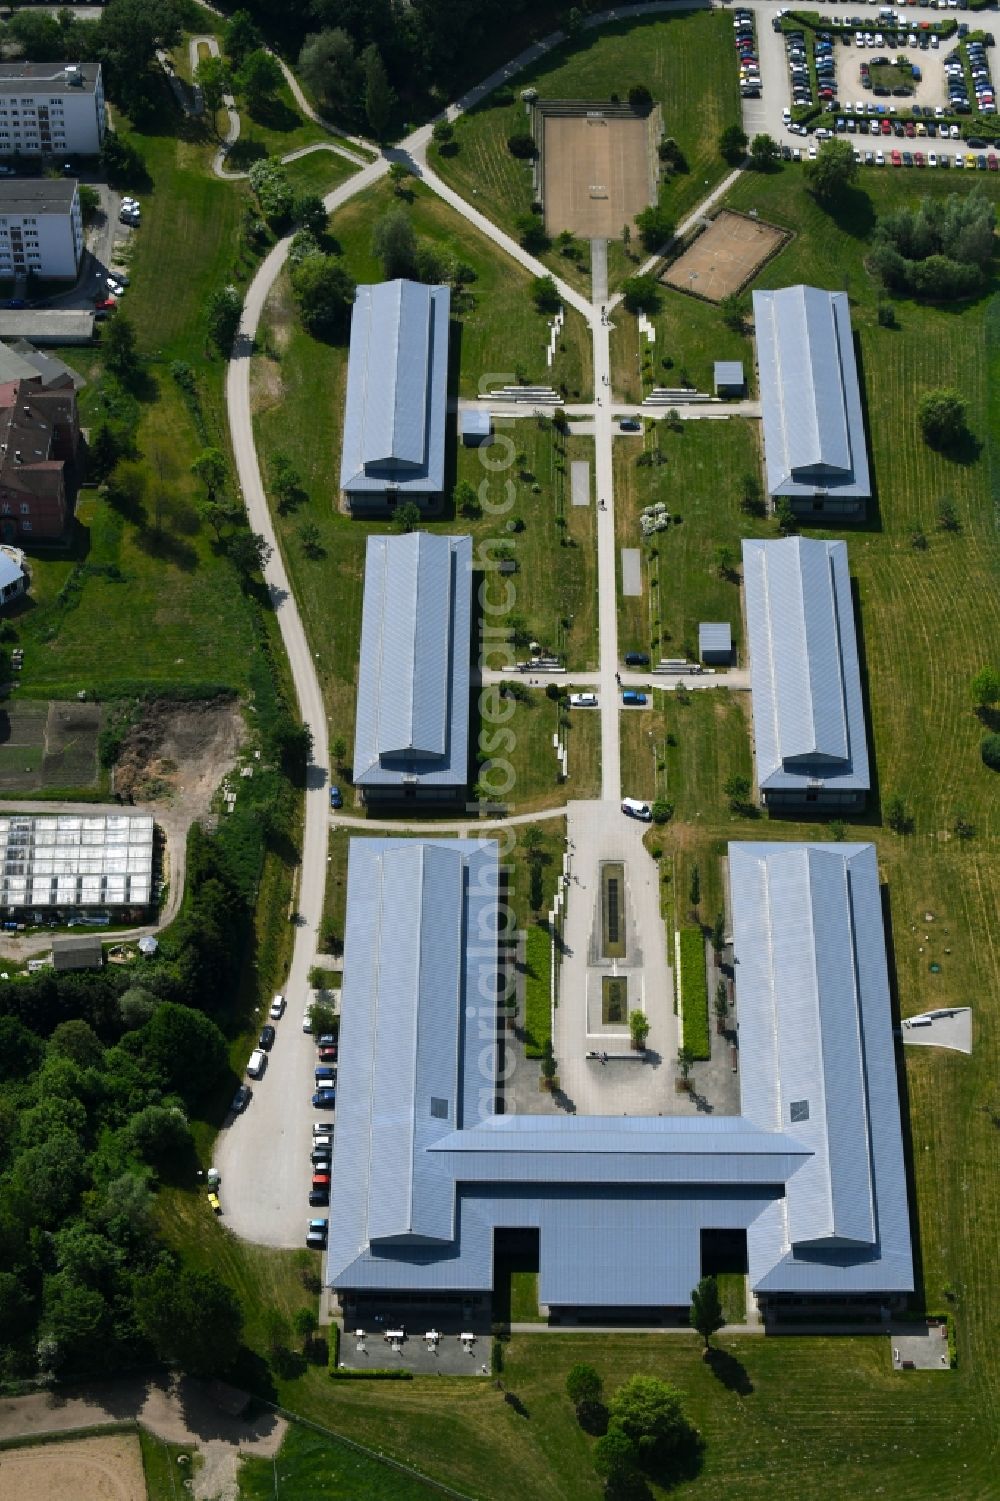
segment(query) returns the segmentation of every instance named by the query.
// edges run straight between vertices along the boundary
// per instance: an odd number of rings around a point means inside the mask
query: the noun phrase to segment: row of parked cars
[[[754,17],[750,10],[742,7],[734,10],[734,44],[738,54],[740,71],[739,76],[741,97],[760,98],[762,86]]]
[[[992,35],[988,33],[986,39],[969,41],[965,45],[966,60],[976,102],[975,107],[980,114],[996,114],[996,94],[991,75],[986,47],[992,43]],[[944,63],[947,86],[952,107],[955,113],[970,113],[972,109],[961,51],[959,47],[946,56]]]
[[[328,1206],[330,1198],[333,1144],[335,1123],[332,1119],[316,1119],[313,1124],[310,1157],[312,1176],[308,1202],[311,1208]],[[317,1059],[314,1071],[315,1090],[311,1099],[314,1107],[331,1111],[335,1107],[338,1051],[337,1039],[331,1034],[320,1034],[317,1039]],[[327,1243],[329,1223],[327,1218],[311,1218],[307,1223],[306,1245],[311,1249],[324,1249]],[[311,1017],[307,1011],[303,1019],[303,1030],[312,1030]]]
[[[258,1045],[251,1053],[247,1063],[246,1071],[248,1076],[255,1081],[260,1080],[265,1074],[270,1053],[276,1039],[276,1029],[274,1023],[280,1020],[284,1012],[286,1003],[284,995],[279,993],[274,996],[269,1009],[269,1021],[262,1027],[258,1039]],[[238,1087],[231,1104],[232,1111],[236,1114],[243,1113],[252,1098],[252,1088],[248,1085],[242,1084]]]

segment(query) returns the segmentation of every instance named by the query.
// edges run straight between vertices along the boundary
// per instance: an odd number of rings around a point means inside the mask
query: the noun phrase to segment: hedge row
[[[412,1372],[399,1367],[354,1369],[345,1367],[330,1370],[329,1374],[332,1379],[343,1380],[413,1380]]]
[[[331,1373],[336,1373],[338,1369],[341,1334],[341,1330],[338,1324],[334,1323],[329,1326],[328,1335],[328,1363]]]
[[[551,1041],[551,959],[552,939],[547,924],[534,924],[527,929],[525,940],[525,1055],[530,1058],[540,1058],[544,1055],[545,1043]]]
[[[685,927],[680,932],[680,987],[682,1002],[683,1045],[696,1060],[707,1060],[710,1056],[709,1014],[704,938],[700,927]]]

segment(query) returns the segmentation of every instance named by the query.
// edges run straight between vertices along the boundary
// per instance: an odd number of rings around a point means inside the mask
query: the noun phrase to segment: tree
[[[293,1319],[293,1328],[302,1341],[304,1349],[309,1348],[318,1326],[318,1319],[313,1307],[301,1307],[296,1312]]]
[[[719,138],[719,151],[724,160],[732,165],[738,165],[743,159],[746,149],[748,137],[742,127],[733,123],[722,131]]]
[[[274,102],[275,97],[283,84],[283,75],[277,60],[266,50],[258,48],[245,56],[234,79],[235,87],[246,103],[251,114],[259,114],[266,111]]]
[[[204,486],[209,499],[214,500],[219,491],[224,487],[228,476],[228,464],[224,454],[216,448],[210,447],[203,450],[195,459],[191,465],[191,471]]]
[[[381,140],[387,131],[396,100],[394,91],[391,87],[381,55],[376,45],[372,43],[364,49],[360,59],[364,80],[364,110],[369,125],[376,140]]]
[[[757,516],[762,516],[765,510],[761,484],[759,476],[755,471],[746,471],[741,478],[740,485],[740,510],[746,514]]]
[[[322,234],[327,227],[328,215],[323,199],[318,193],[305,192],[294,196],[291,206],[291,219],[300,229],[316,237]]]
[[[261,48],[263,44],[263,38],[251,16],[246,10],[241,9],[234,12],[225,27],[223,34],[223,51],[239,66],[250,53]]]
[[[655,313],[661,305],[661,290],[656,278],[650,275],[637,275],[625,279],[622,284],[623,301],[627,311],[634,313]]]
[[[262,213],[269,224],[283,226],[292,214],[294,199],[292,184],[284,167],[280,161],[265,157],[253,162],[249,170],[249,182],[256,196]]]
[[[724,544],[716,547],[716,566],[718,575],[721,579],[728,580],[732,578],[734,573],[734,554],[732,548]]]
[[[452,493],[452,500],[455,511],[465,517],[472,518],[481,515],[482,508],[475,488],[467,481],[459,481],[455,486]]]
[[[984,736],[980,746],[982,762],[991,770],[1000,771],[1000,733],[993,732]]]
[[[728,1000],[725,982],[721,979],[717,984],[714,1002],[714,1009],[719,1032],[722,1033],[728,1010]]]
[[[557,314],[561,306],[561,298],[552,275],[533,278],[531,285],[532,298],[536,308],[541,314]]]
[[[787,497],[782,497],[775,503],[774,514],[779,531],[785,536],[794,535],[798,529],[798,522],[794,511]]]
[[[611,1424],[622,1431],[636,1447],[640,1460],[658,1461],[673,1454],[691,1437],[691,1429],[682,1410],[680,1393],[671,1385],[656,1377],[637,1375],[627,1380],[615,1393],[609,1405]]]
[[[758,170],[767,170],[780,159],[780,147],[770,134],[760,133],[753,137],[750,147],[750,155],[751,165]]]
[[[113,186],[138,187],[149,180],[144,159],[136,147],[115,132],[108,130],[105,135],[100,157],[101,168],[109,183]]]
[[[643,1011],[636,1009],[629,1014],[629,1027],[631,1044],[635,1049],[640,1051],[644,1048],[650,1029],[650,1024],[647,1017]]]
[[[330,752],[333,763],[338,769],[342,768],[345,762],[348,748],[346,739],[343,735],[339,735],[332,740],[330,747]]]
[[[973,677],[970,685],[973,701],[979,711],[991,709],[1000,699],[1000,672],[989,666],[984,666]]]
[[[653,253],[666,245],[674,238],[675,224],[665,205],[659,203],[647,207],[635,216],[635,224],[639,232],[640,238],[645,248]]]
[[[827,205],[837,202],[856,179],[858,170],[854,157],[853,143],[842,138],[823,142],[816,158],[806,161],[804,170],[806,185],[818,202]]]
[[[208,337],[222,355],[228,359],[238,329],[243,304],[235,286],[229,285],[210,292],[206,301],[205,312]]]
[[[733,774],[724,782],[723,790],[729,802],[730,811],[737,814],[746,814],[751,806],[752,783],[750,777],[744,774]]]
[[[664,798],[658,798],[652,803],[650,811],[653,822],[658,825],[662,825],[669,821],[673,814],[673,804]]]
[[[513,133],[507,137],[507,148],[511,155],[522,160],[534,160],[538,154],[538,149],[534,138],[530,131],[521,130]]]
[[[697,909],[700,902],[700,870],[699,866],[696,862],[691,869],[689,892],[689,898],[692,908]]]
[[[643,83],[636,83],[629,88],[627,97],[629,105],[636,113],[645,113],[651,109],[654,101],[650,89]]]
[[[138,986],[131,986],[120,996],[118,1004],[122,1024],[127,1029],[135,1029],[143,1026],[148,1022],[159,1003],[158,998],[145,988]]]
[[[299,527],[299,539],[304,553],[307,558],[314,560],[322,558],[325,554],[319,527],[314,521],[306,521]]]
[[[217,1083],[227,1067],[227,1051],[225,1039],[216,1024],[206,1014],[187,1006],[164,1000],[158,1007],[140,1034],[141,1049],[146,1062],[163,1080],[166,1087],[187,1099],[196,1100]]]
[[[272,554],[272,549],[269,543],[259,534],[241,529],[226,541],[226,552],[238,573],[245,589],[248,585],[255,574],[262,573]]]
[[[37,1070],[45,1054],[45,1045],[41,1039],[18,1019],[12,1016],[1,1016],[0,1021],[0,1083],[27,1078]]]
[[[448,119],[438,119],[432,127],[432,138],[444,154],[450,154],[450,148],[454,149],[455,141],[455,132],[453,124]]]
[[[131,1118],[128,1128],[129,1145],[144,1161],[160,1166],[181,1163],[191,1148],[192,1140],[186,1118],[180,1109],[149,1105]]]
[[[724,325],[732,331],[743,334],[746,314],[746,300],[735,292],[720,299],[719,308]]]
[[[120,312],[106,325],[102,341],[104,346],[106,366],[125,386],[135,381],[140,369],[135,329],[130,321]]]
[[[318,99],[336,115],[350,116],[355,114],[359,103],[359,70],[352,38],[345,29],[338,27],[307,36],[299,54],[298,73]]]
[[[711,941],[714,952],[719,956],[725,945],[725,913],[719,910],[712,928]]]
[[[199,61],[194,71],[193,77],[195,83],[201,91],[206,108],[213,117],[223,104],[224,96],[233,94],[233,78],[229,66],[223,58],[210,55]]]
[[[49,1055],[67,1058],[81,1070],[99,1067],[104,1057],[104,1047],[89,1023],[80,1017],[57,1024],[49,1039]]]
[[[637,1479],[639,1455],[637,1447],[628,1435],[618,1426],[613,1426],[595,1442],[593,1453],[594,1465],[597,1475],[605,1481],[607,1498],[619,1497]]]
[[[626,222],[622,230],[622,239],[626,252],[628,252],[631,241],[631,228],[630,224]]]
[[[334,339],[343,337],[348,329],[350,311],[354,301],[356,284],[344,264],[338,257],[330,255],[313,255],[301,262],[291,273],[291,286],[304,327],[315,337]]]
[[[961,531],[961,519],[954,501],[948,496],[940,498],[938,505],[938,525],[941,530],[952,533],[957,533]]]
[[[214,1272],[177,1268],[165,1257],[151,1274],[136,1279],[134,1297],[135,1315],[139,1328],[161,1358],[174,1360],[187,1372],[196,1376],[211,1377],[222,1375],[231,1367],[239,1350],[242,1332],[242,1312],[236,1295]]]
[[[411,532],[420,521],[422,514],[418,505],[411,500],[397,506],[394,515],[394,520],[397,528],[400,532],[407,533]]]
[[[121,445],[115,430],[107,420],[102,420],[94,432],[88,450],[88,473],[91,478],[98,481],[105,478],[114,467],[121,453]]]
[[[416,237],[409,213],[401,205],[390,209],[375,222],[372,231],[372,252],[381,263],[384,279],[391,280],[400,277],[412,277],[416,268]]]
[[[516,217],[515,224],[519,241],[522,247],[533,253],[541,253],[550,247],[550,241],[540,215],[533,213],[524,213]]]
[[[928,446],[937,449],[947,449],[956,445],[964,434],[966,427],[966,403],[961,394],[953,389],[927,390],[920,399],[917,409],[918,422],[923,437]]]
[[[892,831],[901,834],[909,832],[912,823],[904,800],[900,794],[894,793],[887,798],[885,809],[885,819],[888,826]]]
[[[725,1320],[716,1279],[713,1275],[702,1278],[692,1292],[691,1298],[690,1321],[692,1328],[703,1337],[705,1350],[708,1350],[711,1336],[724,1326]]]
[[[169,51],[179,44],[181,37],[180,14],[173,0],[113,0],[105,8],[97,25],[94,48],[105,70],[105,90],[132,115],[148,113],[154,94],[150,69],[158,48]]]
[[[602,1379],[596,1369],[590,1364],[579,1362],[571,1367],[566,1378],[566,1393],[575,1406],[584,1401],[599,1401],[602,1395],[603,1387]]]

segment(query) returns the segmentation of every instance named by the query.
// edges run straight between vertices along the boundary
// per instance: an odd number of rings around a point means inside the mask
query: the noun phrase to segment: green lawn
[[[354,164],[334,151],[323,149],[317,149],[284,165],[285,169],[296,193],[311,192],[326,195],[358,170]]]
[[[380,1501],[428,1501],[439,1492],[402,1472],[297,1424],[291,1424],[275,1459],[244,1459],[239,1474],[240,1501],[270,1501],[276,1497],[288,1497],[295,1501]]]
[[[171,1444],[155,1435],[147,1429],[140,1426],[138,1432],[146,1484],[147,1501],[174,1501],[183,1492],[184,1482],[191,1474],[190,1457],[197,1451],[191,1446]],[[187,1462],[179,1466],[177,1462],[180,1455],[187,1456]]]
[[[754,363],[752,342],[748,335],[727,328],[716,305],[661,284],[659,311],[650,318],[656,334],[653,344],[639,334],[637,318],[620,306],[615,309],[611,341],[612,385],[616,400],[639,402],[655,386],[681,386],[687,378],[698,391],[713,393],[714,361],[735,360],[743,363],[748,395],[754,394]]]
[[[241,126],[238,140],[229,157],[231,168],[244,167],[256,158],[265,155],[280,156],[290,151],[317,141],[330,139],[328,133],[301,114],[287,85],[283,83],[274,103],[255,115],[250,114],[241,98],[237,98]]]
[[[757,424],[736,417],[721,421],[687,420],[674,432],[665,421],[651,422],[644,440],[620,437],[615,443],[616,538],[619,548],[641,546],[643,554],[643,595],[635,597],[618,596],[620,649],[650,650],[654,662],[662,656],[698,660],[698,623],[705,620],[730,621],[737,652],[742,638],[739,598],[740,539],[745,536],[775,535],[774,522],[755,521],[741,513],[738,502],[741,476],[749,471],[760,477]],[[662,501],[679,521],[643,542],[637,522],[643,507]],[[657,466],[640,467],[637,460],[642,448],[662,454],[665,461]],[[731,565],[725,577],[720,573],[719,547],[727,547]]]
[[[492,690],[487,689],[486,717],[480,733],[480,749],[490,754],[496,769],[481,768],[485,783],[516,814],[559,805],[570,799],[590,799],[600,796],[600,721],[597,712],[585,710],[562,710],[538,689],[527,689],[528,698],[516,704],[512,717],[501,725],[488,722],[497,709]],[[556,732],[567,748],[568,778],[564,783],[559,780],[559,763],[551,739]],[[501,789],[510,782],[510,790],[504,794]]]
[[[512,80],[513,100],[492,96],[456,123],[457,152],[449,156],[432,147],[429,158],[441,176],[511,233],[517,216],[531,207],[530,167],[512,157],[505,144],[510,133],[525,129],[525,114],[519,91],[531,84],[544,98],[607,99],[614,93],[624,96],[632,82],[644,82],[662,108],[664,133],[676,139],[688,165],[664,189],[663,200],[672,216],[680,221],[711,189],[727,170],[716,149],[720,130],[740,119],[737,73],[732,45],[731,18],[723,11],[694,11],[665,17],[627,19],[587,33],[555,50]],[[589,278],[575,269],[570,261],[553,251],[542,257],[564,278],[589,290]],[[614,254],[609,261],[609,275],[614,283],[634,267],[623,255]]]

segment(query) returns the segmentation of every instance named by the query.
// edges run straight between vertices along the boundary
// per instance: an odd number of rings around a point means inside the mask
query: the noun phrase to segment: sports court
[[[620,238],[624,224],[655,200],[655,157],[650,146],[652,118],[658,119],[658,110],[650,117],[604,115],[597,107],[594,111],[570,114],[543,113],[543,200],[546,231],[553,236],[565,230],[585,239]]]
[[[663,278],[668,284],[714,302],[740,291],[753,277],[762,265],[778,250],[788,237],[785,231],[749,216],[723,210],[666,271]]]

